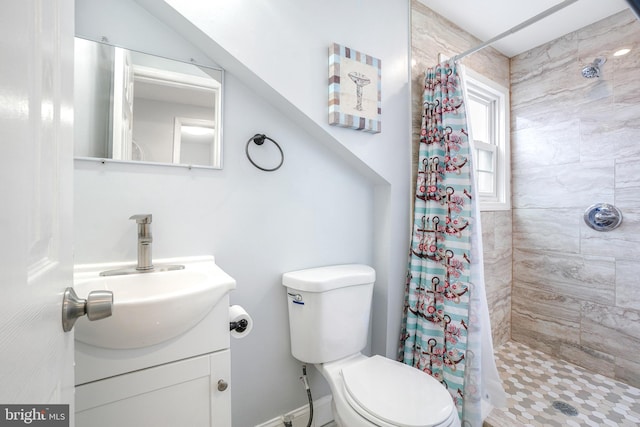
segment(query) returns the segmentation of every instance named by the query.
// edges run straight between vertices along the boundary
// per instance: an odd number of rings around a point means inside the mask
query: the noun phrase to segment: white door
[[[61,323],[61,304],[65,287],[72,285],[72,247],[73,107],[73,60],[74,0],[7,0],[0,3],[0,157],[0,404],[71,404],[69,413],[73,414],[73,333],[63,333]]]

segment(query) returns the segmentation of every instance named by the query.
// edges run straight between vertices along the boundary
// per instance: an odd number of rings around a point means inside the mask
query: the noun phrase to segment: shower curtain
[[[505,398],[494,361],[489,318],[485,292],[480,221],[473,171],[471,140],[465,112],[464,92],[457,64],[452,60],[427,70],[424,87],[422,125],[420,140],[418,175],[414,203],[414,221],[405,294],[399,360],[424,371],[436,378],[446,387],[452,396],[463,426],[480,426],[491,405],[502,406]]]

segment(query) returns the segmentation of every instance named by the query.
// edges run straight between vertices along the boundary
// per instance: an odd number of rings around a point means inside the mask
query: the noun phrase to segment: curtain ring
[[[248,140],[245,149],[246,155],[250,162],[257,168],[261,170],[269,172],[274,171],[280,168],[284,161],[284,154],[282,149],[276,141],[269,137],[263,134],[256,134]],[[265,168],[260,166],[254,162],[249,153],[249,146],[252,141],[257,145],[264,145],[265,140],[269,140],[276,146],[280,153],[281,157],[280,163],[276,167],[272,168]]]

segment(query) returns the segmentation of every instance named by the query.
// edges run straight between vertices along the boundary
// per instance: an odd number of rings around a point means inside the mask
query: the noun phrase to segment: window
[[[485,211],[510,209],[510,161],[509,138],[509,93],[507,89],[479,74],[467,69],[465,73],[465,81],[467,89],[467,113],[470,124],[474,150],[474,168],[476,172],[478,194],[480,199],[480,208]]]

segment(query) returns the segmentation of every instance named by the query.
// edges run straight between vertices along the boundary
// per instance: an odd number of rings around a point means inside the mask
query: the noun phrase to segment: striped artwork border
[[[373,133],[381,133],[381,60],[336,43],[329,47],[329,124]],[[348,74],[348,70],[354,70]],[[347,74],[350,78],[345,78]]]

